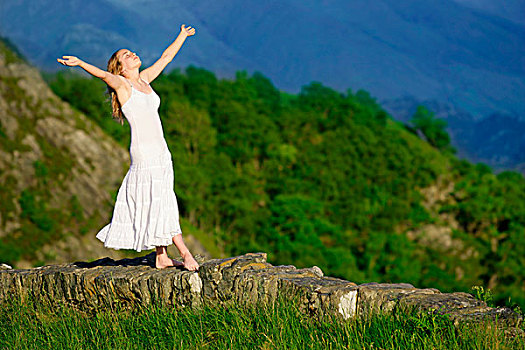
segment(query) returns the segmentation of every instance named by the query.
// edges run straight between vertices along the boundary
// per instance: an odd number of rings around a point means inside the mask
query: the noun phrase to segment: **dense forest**
[[[279,91],[260,73],[238,72],[234,80],[220,79],[207,70],[190,66],[183,72],[176,70],[160,76],[152,85],[162,99],[160,113],[167,141],[174,158],[176,191],[182,216],[199,229],[209,233],[215,244],[227,255],[256,251],[268,251],[270,263],[293,264],[299,267],[318,265],[327,274],[360,283],[374,281],[411,283],[418,287],[433,287],[445,291],[470,291],[474,285],[492,289],[496,303],[525,307],[525,180],[521,174],[513,172],[494,173],[484,164],[474,165],[455,156],[444,123],[425,108],[419,108],[409,126],[394,121],[366,91],[337,92],[317,82],[312,82],[295,95]],[[124,147],[130,146],[129,125],[121,125],[112,120],[104,84],[100,81],[64,72],[45,77],[55,93],[94,120]]]

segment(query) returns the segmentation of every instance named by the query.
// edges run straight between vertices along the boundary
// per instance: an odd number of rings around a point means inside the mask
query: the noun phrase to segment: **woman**
[[[99,231],[96,237],[102,241],[106,247],[117,249],[134,249],[138,251],[156,248],[156,267],[182,266],[191,271],[197,271],[199,266],[183,242],[176,197],[173,188],[173,167],[170,153],[165,140],[158,110],[160,99],[149,85],[175,56],[188,36],[195,35],[195,29],[189,26],[182,25],[180,33],[173,43],[164,51],[162,55],[152,66],[139,72],[141,61],[136,54],[127,49],[121,49],[115,52],[108,62],[108,70],[104,71],[73,56],[63,56],[58,62],[67,66],[78,66],[92,75],[101,79],[107,84],[112,100],[113,115],[123,123],[123,115],[131,126],[131,140],[130,149],[131,165],[118,192],[111,222]],[[170,259],[165,248],[172,242],[176,245],[184,261],[183,263]]]

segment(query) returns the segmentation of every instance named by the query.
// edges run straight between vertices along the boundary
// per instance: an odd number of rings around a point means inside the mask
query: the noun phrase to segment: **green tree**
[[[434,147],[440,150],[454,151],[450,144],[450,138],[446,130],[447,124],[445,120],[436,118],[433,112],[429,111],[425,106],[418,106],[417,110],[413,116],[411,122],[416,130],[419,130],[430,144]]]

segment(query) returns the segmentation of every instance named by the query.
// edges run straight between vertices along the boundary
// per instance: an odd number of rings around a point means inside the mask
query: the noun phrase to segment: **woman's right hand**
[[[81,64],[82,62],[83,61],[74,56],[62,56],[62,59],[58,58],[57,59],[58,62],[64,65],[69,66],[77,66]]]

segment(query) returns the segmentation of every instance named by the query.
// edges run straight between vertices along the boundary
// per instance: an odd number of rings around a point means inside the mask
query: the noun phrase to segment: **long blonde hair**
[[[107,92],[110,96],[112,109],[112,115],[122,126],[124,123],[124,118],[121,107],[120,103],[117,97],[116,91],[108,85],[107,88]],[[122,66],[117,56],[117,55],[120,50],[116,50],[113,54],[108,61],[107,67],[107,71],[111,73],[116,75],[120,75],[122,70]]]

